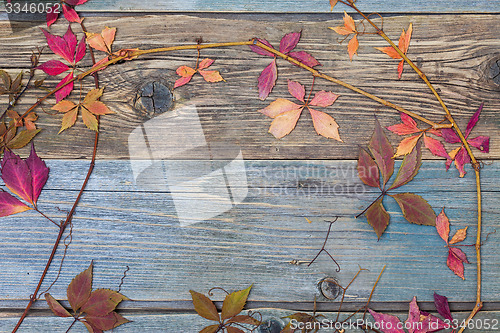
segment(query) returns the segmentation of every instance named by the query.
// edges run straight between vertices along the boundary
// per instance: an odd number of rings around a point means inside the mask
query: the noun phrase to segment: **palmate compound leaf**
[[[221,314],[221,319],[224,320],[228,319],[239,314],[243,309],[249,294],[252,285],[247,288],[239,291],[236,291],[226,296],[225,300],[224,300],[222,309]]]
[[[75,313],[85,304],[90,297],[92,288],[93,268],[93,263],[91,263],[89,267],[84,271],[73,278],[67,289],[67,297],[71,307]]]
[[[383,199],[382,197],[377,200],[366,210],[365,215],[369,224],[372,226],[379,240],[389,223],[390,219],[390,215],[385,209],[383,205]]]
[[[214,321],[219,321],[220,319],[219,315],[215,306],[213,302],[206,296],[202,294],[192,290],[190,290],[195,310],[200,316],[206,319]]]
[[[436,215],[434,211],[427,201],[420,196],[416,194],[410,193],[398,193],[398,194],[389,195],[394,198],[400,207],[406,220],[410,222],[415,224],[424,225],[435,226],[436,220]]]
[[[398,79],[400,79],[402,75],[403,71],[404,61],[398,52],[391,46],[387,47],[376,47],[376,49],[386,54],[394,59],[402,59],[399,63],[397,70],[398,70]],[[410,43],[412,32],[412,25],[411,22],[407,31],[403,30],[399,40],[398,47],[402,52],[402,53],[406,55],[408,51]]]
[[[383,185],[385,185],[394,172],[394,161],[393,157],[394,153],[393,149],[383,130],[383,129],[377,119],[375,121],[375,129],[369,143],[369,149],[377,164],[381,173],[383,180]]]

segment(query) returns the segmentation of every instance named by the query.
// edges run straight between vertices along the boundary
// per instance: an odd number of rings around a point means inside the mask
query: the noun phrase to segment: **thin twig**
[[[337,266],[336,272],[340,272],[341,269],[340,266],[330,253],[325,249],[326,244],[329,238],[329,237],[331,230],[332,225],[338,220],[338,217],[334,217],[336,218],[332,221],[328,221],[329,223],[329,227],[323,244],[321,248],[314,258],[311,260],[307,266],[309,267],[319,256],[323,251],[328,255]]]

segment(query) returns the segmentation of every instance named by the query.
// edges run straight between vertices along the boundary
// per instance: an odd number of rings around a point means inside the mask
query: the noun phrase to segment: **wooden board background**
[[[454,310],[468,311],[475,296],[474,254],[472,248],[464,249],[473,264],[467,265],[464,283],[445,267],[446,250],[433,228],[407,224],[393,200],[384,201],[392,216],[389,228],[379,242],[365,220],[352,218],[379,195],[361,184],[355,173],[358,146],[366,145],[373,129],[374,113],[385,127],[398,122],[398,114],[340,87],[317,80],[315,87],[342,94],[334,106],[324,110],[337,119],[344,144],[316,136],[309,116],[304,114],[293,133],[279,141],[266,133],[271,121],[256,111],[269,103],[257,100],[256,81],[259,73],[270,61],[244,47],[202,51],[202,55],[216,59],[212,67],[220,71],[228,82],[208,85],[196,76],[190,86],[175,90],[176,106],[195,105],[209,146],[223,142],[241,149],[248,181],[248,195],[242,203],[215,218],[185,227],[180,226],[169,188],[149,188],[135,184],[129,156],[128,138],[132,131],[148,121],[132,107],[137,89],[153,78],[171,85],[176,78],[175,68],[183,64],[194,65],[197,53],[188,51],[155,55],[110,68],[100,77],[109,92],[104,99],[117,114],[103,118],[97,166],[74,220],[74,235],[61,276],[51,292],[57,299],[65,299],[65,285],[95,259],[95,286],[117,288],[126,265],[130,266],[122,291],[133,300],[120,306],[135,322],[115,331],[136,332],[139,326],[149,332],[197,332],[205,322],[193,316],[188,289],[204,292],[216,285],[233,291],[254,284],[248,307],[263,309],[268,317],[278,318],[291,312],[264,309],[312,310],[313,296],[319,297],[319,310],[336,311],[339,302],[322,298],[317,286],[321,279],[330,275],[346,285],[360,266],[371,270],[360,275],[347,294],[346,312],[363,305],[383,264],[388,266],[373,298],[374,309],[398,312],[404,320],[407,304],[415,294],[425,310],[432,311],[432,292],[448,295]],[[286,2],[270,3],[226,3],[223,10],[241,13],[224,13],[217,2],[176,3],[158,2],[154,6],[131,1],[84,5],[89,14],[85,24],[90,31],[99,31],[104,25],[119,27],[115,48],[130,47],[148,48],[194,43],[201,35],[206,42],[244,41],[255,36],[268,39],[276,46],[284,33],[302,30],[304,35],[296,50],[308,50],[323,64],[321,70],[416,112],[440,121],[442,111],[416,75],[407,66],[401,80],[397,81],[396,64],[372,47],[385,45],[373,36],[362,36],[359,55],[350,62],[344,45],[328,27],[341,24],[341,13],[327,14],[328,7],[318,3]],[[499,148],[498,143],[499,85],[493,81],[495,65],[499,59],[498,1],[452,1],[434,5],[424,2],[386,2],[382,5],[367,0],[365,9],[393,13],[384,20],[385,31],[395,40],[411,21],[415,29],[409,53],[433,82],[462,126],[483,101],[486,107],[472,135],[491,135],[490,154],[476,153],[485,163],[483,173],[485,234],[494,231],[500,214],[498,207]],[[0,332],[8,332],[33,289],[55,236],[55,228],[33,214],[27,213],[2,219],[0,277]],[[37,140],[37,149],[51,168],[51,177],[39,203],[54,219],[62,219],[72,203],[88,166],[92,135],[81,123],[67,133],[57,135],[60,119],[39,112],[42,131]],[[457,170],[444,171],[444,162],[425,152],[425,161],[417,178],[401,190],[422,194],[438,212],[444,205],[454,229],[469,226],[469,244],[475,232],[475,187],[470,168],[466,178],[459,179]],[[45,43],[39,29],[25,22],[11,23],[4,16],[0,24],[0,67],[12,73],[27,68],[30,50]],[[498,318],[500,296],[498,234],[492,234],[483,249],[484,271],[484,298],[488,312],[482,312],[479,318]],[[51,315],[42,301],[21,331],[63,331],[69,326]],[[340,216],[327,247],[343,267],[339,273],[325,255],[310,267],[291,265],[290,260],[309,260],[322,245],[327,225],[323,220]],[[298,80],[310,87],[310,75],[281,61],[279,65],[280,79],[269,100],[287,95],[286,78]],[[194,168],[205,163],[205,154],[192,150],[177,156],[181,169],[188,160]],[[21,102],[20,109],[28,107],[42,93],[29,93]],[[234,158],[233,148],[219,151],[218,159]],[[159,151],[173,148],[167,139],[158,147]],[[46,281],[51,281],[58,271],[55,264]],[[53,27],[54,32],[64,32],[64,23]],[[47,86],[55,86],[56,80],[47,79]],[[398,136],[390,134],[389,138],[394,145]],[[155,16],[150,11],[170,11]],[[290,14],[285,12],[303,12],[320,14]],[[185,194],[196,200],[197,192]],[[304,216],[314,221],[309,225]],[[49,53],[42,60],[53,58]]]

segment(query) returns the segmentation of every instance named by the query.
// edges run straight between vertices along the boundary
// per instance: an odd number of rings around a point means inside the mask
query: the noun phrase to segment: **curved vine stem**
[[[347,3],[341,0],[338,1],[352,8],[359,14],[369,23],[370,23],[380,36],[385,39],[410,66],[428,86],[445,112],[448,120],[452,125],[469,155],[471,159],[471,163],[475,173],[477,198],[477,228],[476,243],[475,247],[476,251],[477,269],[476,301],[473,309],[466,320],[466,322],[458,332],[458,333],[462,333],[471,319],[479,312],[483,305],[481,298],[482,281],[481,262],[481,240],[482,218],[482,199],[481,190],[480,169],[480,165],[476,159],[465,137],[441,97],[425,75],[398,47],[372,20],[361,11],[357,7],[354,2]]]

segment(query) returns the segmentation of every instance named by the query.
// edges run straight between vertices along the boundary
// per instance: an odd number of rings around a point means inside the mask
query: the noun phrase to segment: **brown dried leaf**
[[[222,320],[225,320],[231,317],[238,315],[243,309],[249,294],[252,285],[247,288],[239,291],[234,292],[226,296],[222,306],[221,317]]]
[[[71,317],[71,314],[54,298],[48,293],[47,292],[44,296],[52,312],[56,315],[60,317]]]
[[[381,198],[376,201],[366,210],[365,215],[369,224],[372,226],[378,237],[379,240],[380,238],[387,227],[389,223],[390,219],[390,215],[385,209],[382,202],[383,198]]]
[[[220,321],[219,315],[215,306],[213,302],[209,298],[202,294],[194,291],[190,290],[191,295],[193,300],[193,304],[196,312],[202,317],[206,319],[216,321]]]
[[[93,272],[92,274],[93,266],[92,262],[88,268],[88,269],[79,274],[72,280],[67,289],[67,297],[72,309],[76,312],[86,303],[89,298],[91,294]]]

